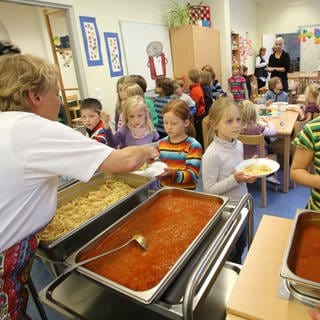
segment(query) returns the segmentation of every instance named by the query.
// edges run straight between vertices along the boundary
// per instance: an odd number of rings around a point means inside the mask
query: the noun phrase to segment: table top
[[[317,78],[318,75],[317,72],[294,72],[292,73],[287,73],[288,79],[299,78]]]
[[[278,297],[278,291],[280,284],[280,270],[284,252],[288,242],[290,229],[292,224],[292,220],[264,215],[256,234],[240,274],[227,305],[227,320],[249,319],[256,320],[260,319],[269,320],[294,320],[309,319],[307,312],[311,308],[297,301],[292,300],[288,300]]]
[[[278,116],[276,117],[265,117],[263,118],[271,122],[272,122],[277,130],[277,136],[289,136],[292,134],[295,123],[299,116],[298,112],[291,110],[287,110],[283,112]]]

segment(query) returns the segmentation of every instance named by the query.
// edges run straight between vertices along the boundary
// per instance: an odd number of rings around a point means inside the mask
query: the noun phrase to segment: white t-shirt
[[[0,112],[0,171],[1,175],[0,186],[0,253],[40,229],[50,221],[56,210],[58,176],[66,176],[85,181],[89,180],[103,161],[111,153],[113,149],[94,140],[85,137],[80,133],[60,123],[43,118],[32,113],[20,112]]]

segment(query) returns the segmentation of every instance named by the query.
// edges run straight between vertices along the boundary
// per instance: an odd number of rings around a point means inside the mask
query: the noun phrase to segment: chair
[[[283,139],[279,138],[272,143],[268,145],[274,153],[281,156],[282,158],[284,155],[284,144]],[[310,120],[311,119],[307,119],[303,121],[296,121],[294,125],[293,132],[291,139],[292,142],[294,139],[302,129],[306,123],[307,124]],[[292,144],[290,144],[290,158],[292,159],[294,155],[295,150],[295,146]],[[295,183],[291,180],[290,185],[291,188],[295,188]]]
[[[255,135],[245,134],[240,134],[238,138],[244,145],[250,145],[259,146],[259,156],[260,158],[264,158],[266,156],[264,135],[262,133],[260,134]],[[267,205],[267,178],[262,176],[261,181],[261,205],[264,209]],[[278,186],[275,186],[275,191],[278,191]],[[269,158],[275,158],[272,160],[276,160],[276,157],[271,157]]]
[[[212,140],[212,132],[210,128],[209,117],[210,116],[205,116],[202,121],[202,126],[203,138],[203,142],[204,152],[210,143],[208,142]]]
[[[265,143],[264,136],[263,134],[255,135],[246,135],[242,134],[237,138],[245,145],[258,145],[259,147],[259,157],[265,157]],[[266,177],[262,177],[261,180],[261,203],[262,207],[266,207],[267,203],[267,184]]]
[[[66,97],[67,98],[68,110],[69,110],[72,123],[72,127],[76,127],[82,125],[80,114],[80,106],[78,96],[77,94],[73,94]]]

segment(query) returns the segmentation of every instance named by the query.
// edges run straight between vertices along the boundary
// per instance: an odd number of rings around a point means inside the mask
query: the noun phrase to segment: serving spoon
[[[137,242],[142,249],[146,250],[148,246],[148,242],[146,238],[142,235],[140,234],[135,234],[125,243],[111,250],[104,252],[100,254],[79,262],[69,267],[64,270],[63,275],[69,273],[75,269],[87,263],[95,260],[112,253],[118,250],[123,248],[132,242]]]

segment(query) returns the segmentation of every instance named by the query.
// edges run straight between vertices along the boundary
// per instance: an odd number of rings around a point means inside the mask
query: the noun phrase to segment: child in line
[[[154,103],[155,109],[157,113],[158,119],[158,124],[156,127],[160,137],[162,138],[166,136],[166,133],[163,124],[163,109],[166,104],[175,98],[173,94],[174,94],[174,82],[172,79],[168,78],[157,78],[156,81],[155,93],[159,95],[154,99]]]
[[[257,177],[246,175],[244,172],[235,170],[236,165],[243,161],[243,144],[237,140],[241,130],[241,117],[239,107],[229,98],[219,98],[213,105],[209,113],[210,129],[212,130],[213,140],[204,153],[202,160],[202,167],[203,191],[212,194],[230,197],[231,203],[237,203],[244,194],[248,192],[246,184],[256,181]],[[240,237],[235,249],[230,258],[233,262],[241,263],[241,259],[243,251],[246,245],[246,234],[244,231]]]
[[[102,118],[105,130],[109,132],[110,136],[110,140],[112,140],[114,145],[119,145],[121,148],[129,146],[146,144],[158,141],[159,137],[157,132],[154,128],[151,121],[148,107],[145,103],[144,99],[140,96],[132,96],[125,100],[123,104],[123,125],[117,130],[114,135],[110,129],[110,117],[107,113],[103,113]]]
[[[222,88],[221,85],[217,79],[214,71],[212,67],[213,66],[208,65],[204,65],[201,70],[204,71],[204,70],[209,72],[211,76],[211,85],[210,83],[211,90],[211,94],[213,99],[216,100],[220,97],[223,96],[225,96],[225,93]]]
[[[209,111],[213,103],[213,101],[211,93],[211,86],[210,88],[211,80],[211,75],[208,71],[204,70],[201,70],[200,73],[200,84],[203,90],[204,95],[205,107],[206,114],[208,114]]]
[[[277,133],[276,127],[274,126],[272,122],[263,120],[263,122],[259,123],[257,121],[257,116],[255,107],[253,103],[249,100],[245,100],[239,103],[241,116],[242,126],[241,134],[250,135],[258,135],[262,133],[265,137],[275,136]],[[248,159],[258,155],[259,157],[260,151],[259,145],[244,145],[244,159]],[[275,174],[267,177],[267,181],[279,185],[280,183]],[[265,156],[268,154],[267,147],[265,151]]]
[[[144,98],[145,103],[146,102],[144,96],[143,90],[142,89],[137,83],[129,82],[125,84],[122,89],[122,100],[121,105],[122,103],[122,108],[123,110],[123,105],[124,103],[129,97],[138,95]],[[118,126],[118,130],[120,129],[124,122],[123,117],[123,112],[119,115]],[[149,115],[151,119],[151,117],[150,108],[149,110]]]
[[[158,144],[160,155],[160,160],[168,165],[163,174],[159,176],[161,186],[165,186],[178,187],[186,189],[196,189],[201,163],[202,148],[199,142],[194,138],[195,130],[192,121],[192,117],[190,113],[188,105],[184,101],[179,99],[175,99],[168,103],[163,110],[164,126],[168,136],[160,140]]]
[[[206,116],[205,103],[203,90],[200,84],[200,73],[199,71],[195,69],[191,69],[188,74],[188,76],[191,82],[190,89],[190,94],[191,98],[195,101],[196,105],[196,113],[194,119],[194,124],[196,132],[196,138],[200,143],[203,147],[203,142],[202,121],[205,116]]]
[[[241,64],[235,63],[232,66],[232,75],[228,80],[228,84],[229,90],[231,93],[235,102],[239,102],[243,100],[248,100],[249,96],[248,97],[248,92],[246,84],[246,80],[241,74],[242,69],[240,65]]]
[[[275,102],[288,102],[288,94],[284,91],[282,90],[283,88],[281,79],[278,77],[274,77],[268,80],[268,87],[269,89],[265,94],[263,98],[259,101],[259,104],[265,104],[268,106]]]
[[[119,126],[120,127],[119,123],[119,119],[120,115],[122,112],[122,101],[126,98],[126,94],[124,90],[124,86],[129,83],[132,84],[134,83],[133,79],[129,76],[122,76],[122,77],[118,79],[116,86],[117,92],[117,99],[115,111],[115,130],[117,130]]]
[[[186,102],[189,107],[190,111],[191,114],[194,115],[196,111],[195,103],[193,99],[187,94],[184,91],[185,86],[185,82],[181,79],[176,79],[174,82],[175,91],[174,92],[177,97],[182,100]]]
[[[87,98],[82,101],[80,107],[81,121],[85,127],[89,137],[98,141],[98,142],[113,146],[112,142],[107,139],[106,133],[104,129],[103,123],[100,117],[102,110],[102,106],[99,100],[92,98]]]
[[[242,76],[245,78],[246,82],[247,89],[248,93],[248,99],[252,98],[251,97],[252,90],[251,87],[251,83],[250,79],[248,75],[248,67],[246,65],[242,65]]]
[[[143,92],[143,96],[145,100],[145,101],[149,108],[151,113],[151,116],[154,127],[156,127],[158,124],[158,118],[157,113],[155,109],[153,101],[149,98],[146,97],[145,94],[147,88],[147,84],[145,79],[143,76],[139,75],[130,75],[130,76],[141,88]]]

